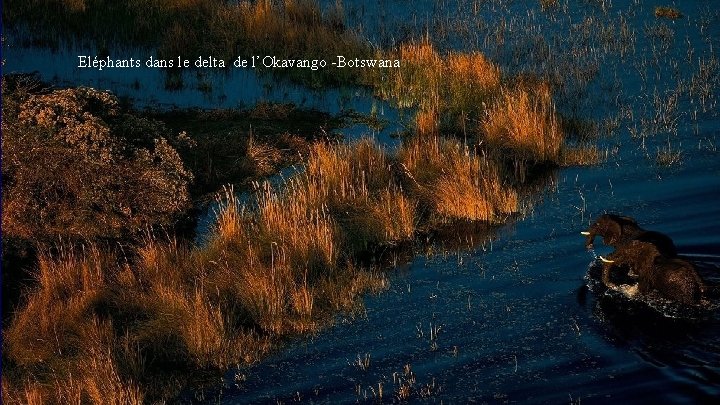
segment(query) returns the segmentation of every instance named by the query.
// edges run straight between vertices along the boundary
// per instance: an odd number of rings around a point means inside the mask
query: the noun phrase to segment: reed
[[[668,6],[656,6],[654,13],[656,18],[665,18],[673,20],[678,19],[684,17],[680,10],[674,7]]]
[[[404,172],[406,187],[414,197],[418,199],[419,204],[435,216],[447,220],[477,220],[493,222],[500,222],[508,214],[517,212],[518,200],[516,192],[502,183],[498,171],[492,163],[472,153],[458,141],[440,138],[417,137],[403,145],[398,154],[398,160]]]
[[[481,125],[482,136],[487,140],[492,148],[511,154],[514,158],[522,161],[539,162],[554,162],[558,160],[560,150],[564,137],[554,106],[549,85],[542,83],[536,86],[512,88],[503,90],[502,95],[488,110],[487,115]]]
[[[416,126],[419,133],[436,135],[440,132],[462,133],[470,123],[482,114],[484,106],[499,89],[501,78],[500,69],[479,52],[468,53],[450,52],[442,56],[427,39],[421,42],[403,44],[396,50],[383,57],[397,58],[401,60],[401,68],[388,69],[373,79],[377,94],[381,97],[392,100],[401,107],[417,107]]]
[[[379,244],[391,243],[412,238],[415,230],[415,203],[402,193],[392,171],[392,158],[370,139],[365,139],[349,145],[318,145],[312,151],[307,162],[305,175],[292,184],[292,199],[306,201],[309,206],[316,206],[324,205],[339,225],[343,242],[349,250],[357,252]]]
[[[607,151],[601,151],[596,145],[588,144],[579,144],[581,145],[567,146],[563,146],[560,151],[559,156],[559,161],[560,165],[565,167],[572,166],[587,166],[599,164],[603,162],[607,159]]]
[[[449,52],[441,56],[427,39],[422,42],[402,45],[393,55],[402,59],[402,68],[385,71],[383,76],[376,78],[376,89],[379,96],[392,100],[401,107],[416,108],[415,129],[420,136],[456,135],[483,145],[501,153],[494,153],[494,158],[524,166],[549,163],[557,165],[560,150],[565,138],[552,98],[551,86],[544,80],[528,80],[522,77],[503,78],[498,67],[480,53]]]
[[[232,364],[253,362],[286,336],[312,332],[331,322],[336,312],[356,310],[361,294],[386,288],[386,280],[379,272],[357,266],[358,257],[378,247],[412,241],[418,229],[428,229],[441,222],[457,218],[497,222],[517,209],[517,194],[502,184],[489,162],[473,154],[456,141],[435,138],[408,141],[398,152],[389,153],[367,138],[351,144],[323,144],[314,146],[306,159],[306,171],[293,177],[278,191],[266,184],[258,184],[250,201],[240,204],[231,187],[224,190],[219,216],[207,243],[196,247],[175,241],[150,237],[140,246],[122,251],[105,248],[65,249],[41,256],[36,276],[37,284],[5,330],[5,359],[10,361],[3,371],[4,403],[54,403],[58,402],[119,403],[144,403],[171,398],[188,378],[187,370],[224,370]]]

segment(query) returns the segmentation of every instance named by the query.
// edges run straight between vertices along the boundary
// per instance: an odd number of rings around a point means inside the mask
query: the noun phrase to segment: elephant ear
[[[605,233],[603,236],[603,240],[604,244],[609,245],[613,245],[617,244],[620,240],[622,233],[622,228],[620,224],[616,221],[611,220],[606,222]]]

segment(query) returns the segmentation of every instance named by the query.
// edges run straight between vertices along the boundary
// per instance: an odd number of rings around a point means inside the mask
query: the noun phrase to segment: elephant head
[[[662,233],[654,231],[649,231],[642,229],[634,219],[630,217],[611,214],[604,214],[597,219],[586,231],[581,232],[586,238],[585,242],[586,248],[592,248],[595,236],[602,236],[604,244],[617,248],[633,240],[637,240],[655,245],[660,254],[669,257],[673,257],[677,255],[677,250],[671,238]]]
[[[586,231],[580,233],[586,236],[585,244],[587,248],[592,248],[596,236],[602,236],[604,244],[615,247],[621,243],[631,238],[641,232],[642,230],[634,219],[629,217],[610,214],[604,214],[597,219]]]

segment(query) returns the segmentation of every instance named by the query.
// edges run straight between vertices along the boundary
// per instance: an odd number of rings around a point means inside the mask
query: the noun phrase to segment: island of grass
[[[684,17],[680,10],[674,7],[666,6],[657,6],[655,9],[655,16],[658,18],[665,18],[673,20],[678,19]]]

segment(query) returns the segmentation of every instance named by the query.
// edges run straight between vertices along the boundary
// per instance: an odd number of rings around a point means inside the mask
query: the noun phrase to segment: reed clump
[[[493,152],[495,160],[513,163],[517,167],[529,168],[535,165],[557,165],[559,161],[559,152],[566,138],[553,103],[551,87],[547,82],[539,79],[530,81],[519,78],[503,78],[499,68],[480,53],[449,52],[444,55],[439,54],[429,40],[402,45],[393,55],[401,60],[401,68],[384,71],[375,81],[379,96],[392,100],[401,107],[415,109],[415,130],[420,136],[455,135]]]
[[[541,9],[544,11],[553,10],[558,8],[559,6],[559,1],[557,0],[540,0]]]
[[[143,396],[136,383],[130,379],[125,379],[112,352],[115,338],[111,322],[103,320],[99,310],[106,299],[114,258],[97,249],[91,249],[82,253],[74,252],[61,252],[58,258],[41,256],[36,276],[38,286],[15,316],[11,325],[3,330],[4,340],[3,403],[68,403],[72,402],[141,404]],[[14,380],[15,372],[26,377]]]
[[[580,144],[576,145],[564,145],[559,154],[559,162],[562,167],[575,166],[587,166],[599,164],[603,162],[607,159],[607,151],[600,150],[596,145],[590,144]]]
[[[553,103],[549,85],[542,84],[528,88],[503,89],[502,94],[488,110],[486,118],[481,125],[484,136],[491,148],[510,153],[517,158],[523,161],[538,162],[557,162],[564,137]]]
[[[416,137],[403,145],[398,153],[398,158],[405,180],[406,187],[426,211],[445,220],[465,220],[495,222],[501,222],[510,214],[518,211],[518,197],[515,191],[503,184],[496,167],[494,163],[473,153],[459,141],[437,138]]]
[[[336,220],[343,234],[342,239],[351,251],[360,251],[376,245],[410,239],[415,231],[415,203],[404,195],[392,171],[393,159],[370,139],[365,139],[350,145],[316,145],[311,152],[306,167],[306,173],[291,184],[292,198],[308,202],[308,206],[324,206]]]
[[[665,18],[673,20],[678,19],[683,17],[682,12],[678,9],[674,7],[668,6],[656,6],[654,13],[656,18]]]
[[[499,68],[478,52],[468,53],[450,52],[446,55],[440,55],[429,40],[416,43],[403,44],[397,51],[390,52],[390,57],[401,59],[401,68],[387,69],[374,78],[377,93],[381,97],[394,100],[399,106],[417,108],[418,112],[416,121],[418,132],[436,135],[440,132],[457,133],[468,127],[469,123],[480,116],[484,105],[499,88],[501,79]]]

